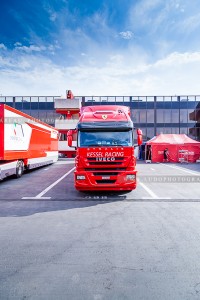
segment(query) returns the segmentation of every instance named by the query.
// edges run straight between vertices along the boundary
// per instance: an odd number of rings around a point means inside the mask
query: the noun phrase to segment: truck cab
[[[135,168],[136,166],[136,159],[134,153],[134,127],[130,117],[130,108],[123,106],[115,106],[104,105],[100,106],[89,106],[81,108],[81,115],[76,129],[77,133],[77,149],[75,161],[75,186],[77,190],[82,191],[90,190],[97,191],[111,191],[132,190],[136,188],[137,183],[136,176],[137,172]],[[138,144],[142,144],[142,132],[138,129]],[[72,130],[68,135],[68,145],[72,144]]]

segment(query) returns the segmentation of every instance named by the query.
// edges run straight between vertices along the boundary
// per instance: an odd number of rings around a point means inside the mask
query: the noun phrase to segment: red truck
[[[92,106],[82,107],[80,113],[80,118],[76,128],[77,136],[77,151],[75,161],[75,188],[80,191],[85,191],[89,190],[98,191],[109,191],[131,190],[135,189],[137,184],[136,177],[136,159],[134,155],[134,128],[130,116],[130,108],[125,106],[111,105],[104,105],[100,106]],[[138,129],[137,132],[137,145],[142,145],[142,131]],[[72,147],[72,136],[73,132],[71,129],[68,133],[68,145]]]
[[[24,169],[31,169],[52,163],[58,160],[58,131],[54,128],[24,113],[4,104],[0,104],[0,180],[11,175],[15,175],[17,178],[22,176]]]

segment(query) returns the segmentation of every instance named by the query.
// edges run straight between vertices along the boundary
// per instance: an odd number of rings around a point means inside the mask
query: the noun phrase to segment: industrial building
[[[185,134],[196,140],[200,141],[200,95],[177,95],[175,96],[80,96],[74,97],[79,101],[82,106],[93,105],[109,104],[128,105],[131,109],[131,116],[135,126],[141,128],[143,132],[143,138],[145,142],[154,136],[160,133],[170,133]],[[0,103],[4,103],[24,112],[49,124],[55,126],[55,120],[60,117],[56,111],[54,105],[55,99],[60,98],[60,96],[11,96],[0,96]]]

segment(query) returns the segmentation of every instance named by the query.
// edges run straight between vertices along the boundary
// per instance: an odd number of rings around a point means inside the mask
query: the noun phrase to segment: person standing
[[[168,148],[165,148],[163,155],[164,153],[164,157],[163,162],[169,162],[169,153]]]
[[[151,155],[152,157],[151,152],[151,145],[147,145],[146,154],[146,161],[151,162]]]

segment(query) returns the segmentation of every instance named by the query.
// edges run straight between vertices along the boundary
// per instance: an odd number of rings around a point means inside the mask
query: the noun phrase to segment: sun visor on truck
[[[87,122],[79,123],[77,127],[79,131],[88,131],[86,130],[92,131],[90,130],[95,131],[102,130],[107,131],[105,130],[109,131],[114,130],[114,131],[119,130],[117,131],[131,130],[133,127],[133,123],[131,122],[122,121],[120,122],[108,122],[104,121],[102,122]]]

